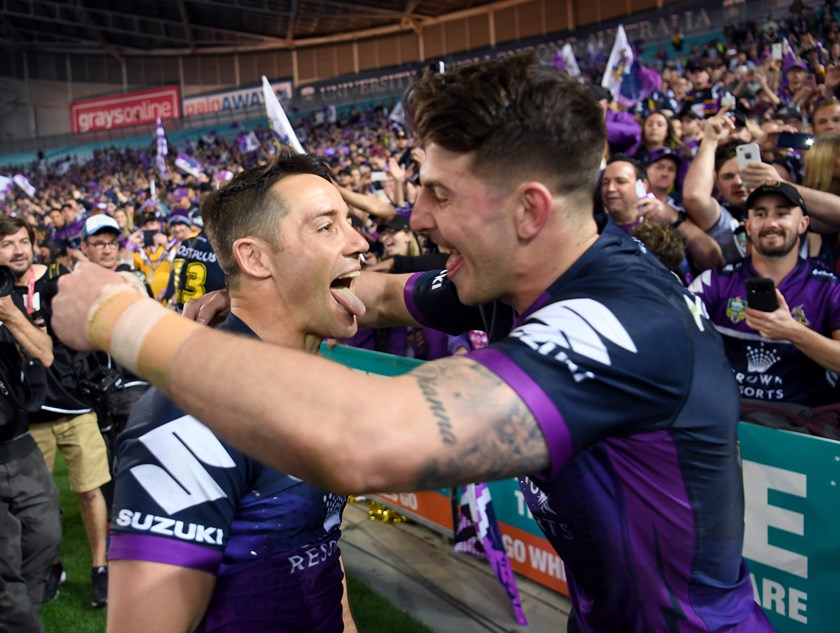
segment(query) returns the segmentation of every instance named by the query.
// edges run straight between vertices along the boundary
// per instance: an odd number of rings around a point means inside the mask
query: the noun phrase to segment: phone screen
[[[781,132],[778,137],[777,146],[783,148],[787,148],[803,150],[810,148],[814,141],[814,139],[812,135],[805,133],[795,133]]]

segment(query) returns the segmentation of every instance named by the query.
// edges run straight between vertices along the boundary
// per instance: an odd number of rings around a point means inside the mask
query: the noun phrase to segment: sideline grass
[[[41,608],[40,617],[47,633],[101,633],[105,632],[106,609],[93,609],[90,605],[91,594],[90,577],[90,557],[77,499],[70,490],[64,461],[60,454],[56,457],[56,479],[61,495],[63,535],[61,551],[62,560],[67,574],[67,580],[61,587],[58,598]],[[391,633],[396,630],[405,633],[433,633],[429,629],[368,588],[364,583],[348,575],[348,588],[352,612],[360,633]]]

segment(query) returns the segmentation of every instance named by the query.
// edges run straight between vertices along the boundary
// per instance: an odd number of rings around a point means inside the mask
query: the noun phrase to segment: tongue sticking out
[[[335,301],[351,314],[361,318],[366,312],[366,307],[360,299],[348,289],[338,288],[331,288],[330,292]]]

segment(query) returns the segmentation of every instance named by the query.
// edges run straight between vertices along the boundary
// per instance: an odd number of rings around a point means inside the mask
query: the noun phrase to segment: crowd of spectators
[[[794,3],[786,19],[731,26],[720,39],[681,52],[682,41],[675,36],[676,59],[661,48],[653,57],[662,85],[633,105],[621,105],[600,84],[605,50],[595,46],[581,62],[584,78],[605,113],[608,140],[593,211],[608,230],[627,233],[641,241],[701,299],[728,343],[744,399],[811,407],[836,403],[840,331],[840,54],[840,31],[832,2],[816,8]],[[43,160],[13,169],[27,176],[32,192],[14,186],[1,194],[0,213],[24,221],[32,230],[35,264],[72,269],[81,260],[136,272],[152,297],[179,310],[185,302],[224,285],[202,230],[202,199],[241,170],[271,161],[277,141],[265,126],[251,132],[204,135],[175,148],[160,162],[154,141],[145,149],[99,149],[88,159]],[[448,255],[410,228],[408,219],[418,192],[423,149],[414,145],[410,126],[395,114],[396,102],[363,109],[331,110],[297,118],[296,131],[305,148],[328,162],[342,196],[353,211],[352,223],[370,244],[364,263],[368,269],[394,273],[443,268]],[[486,345],[486,335],[476,330],[454,338],[436,331],[399,328],[360,330],[348,344],[430,360]],[[749,311],[745,281],[758,276],[773,278],[786,319],[770,324]],[[174,160],[177,153],[188,154],[195,164],[186,170]],[[747,163],[738,146],[759,150]],[[189,261],[195,255],[203,273],[192,274]],[[809,376],[810,384],[796,385],[791,377]],[[98,214],[109,219],[88,224]]]

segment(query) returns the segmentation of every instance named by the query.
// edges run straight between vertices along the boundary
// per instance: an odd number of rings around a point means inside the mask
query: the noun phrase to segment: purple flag
[[[662,85],[662,79],[660,74],[654,69],[643,66],[637,61],[633,66],[628,73],[624,75],[617,98],[618,102],[624,105],[629,106],[635,105],[637,102],[645,99],[655,92],[660,90]]]
[[[510,599],[517,622],[522,625],[527,625],[527,620],[524,613],[518,591],[515,576],[505,549],[500,530],[496,519],[489,488],[483,483],[462,486],[461,519],[456,534],[456,542],[455,551],[465,551],[487,558],[498,580]]]

